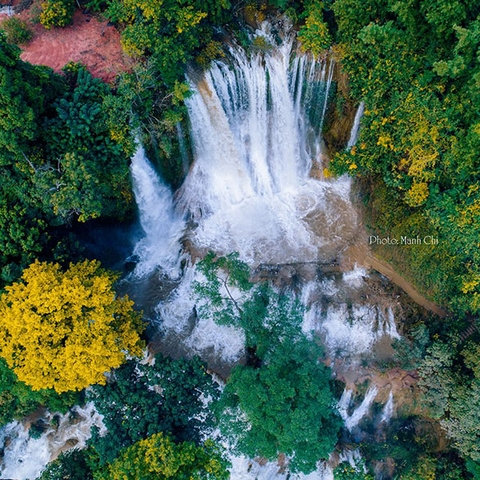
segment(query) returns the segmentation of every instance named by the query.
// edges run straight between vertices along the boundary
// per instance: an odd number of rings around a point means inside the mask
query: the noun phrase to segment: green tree
[[[140,2],[131,0],[114,0],[106,11],[107,16],[113,21],[125,24],[125,28],[122,33],[122,43],[126,52],[133,56],[150,56],[154,62],[159,75],[159,79],[167,89],[171,89],[176,81],[181,81],[186,63],[191,60],[210,42],[212,34],[210,22],[216,22],[221,20],[223,11],[230,7],[228,0],[211,0],[207,2],[194,1],[187,4],[179,0],[144,0]]]
[[[62,452],[57,459],[47,465],[40,475],[39,480],[93,480],[93,472],[90,466],[84,450],[73,449],[66,452]]]
[[[440,423],[455,446],[464,458],[470,459],[474,462],[480,462],[480,424],[478,414],[480,410],[479,396],[480,388],[480,364],[479,359],[480,347],[478,343],[471,341],[464,346],[451,338],[448,344],[437,340],[427,351],[428,354],[419,368],[420,384],[424,392],[424,404],[428,409],[429,414],[434,418],[440,419]]]
[[[245,332],[247,355],[247,365],[234,368],[216,408],[222,432],[236,444],[239,451],[251,457],[262,456],[272,460],[282,453],[291,457],[290,468],[294,471],[310,472],[315,469],[318,460],[328,457],[336,443],[341,421],[335,411],[333,396],[330,387],[330,371],[320,362],[323,352],[314,340],[306,339],[301,330],[303,309],[298,301],[279,294],[266,284],[254,285],[249,282],[249,270],[247,265],[240,261],[237,254],[216,258],[211,252],[197,267],[205,275],[205,281],[198,283],[195,288],[199,299],[199,316],[212,316],[218,323],[236,326]]]
[[[187,442],[176,444],[160,432],[127,448],[103,471],[94,473],[95,480],[123,480],[127,478],[132,479],[155,480],[169,479],[180,480],[227,480],[229,477],[225,460],[221,457],[218,447],[208,439],[203,447],[197,447],[192,443]]]
[[[132,121],[132,128],[137,130],[150,158],[159,168],[163,178],[177,188],[186,173],[183,169],[182,154],[178,142],[178,126],[182,124],[186,128],[186,108],[183,101],[189,94],[188,86],[184,81],[183,76],[175,82],[171,90],[165,87],[157,70],[154,60],[150,58],[144,62],[136,64],[130,73],[123,74],[118,80],[117,95],[106,100],[109,106],[114,102],[121,111],[129,112],[125,115]],[[118,125],[116,110],[110,110],[113,114],[108,121],[113,125]],[[111,129],[115,134],[121,137],[126,129],[120,130],[116,127]]]
[[[12,166],[16,162],[25,163],[25,156],[38,152],[37,144],[42,144],[42,115],[46,113],[49,103],[66,87],[63,82],[50,68],[34,66],[20,60],[20,50],[17,46],[9,44],[4,32],[0,30],[0,110],[2,114],[0,118],[0,166]]]
[[[2,286],[17,279],[25,268],[37,258],[43,260],[59,259],[60,252],[69,241],[69,235],[65,225],[73,215],[85,219],[106,215],[121,217],[130,212],[133,197],[129,179],[128,160],[133,150],[133,141],[124,124],[128,119],[122,104],[108,99],[116,99],[107,86],[91,79],[87,73],[70,68],[64,76],[56,75],[51,69],[31,65],[20,60],[18,47],[7,43],[4,34],[0,32],[0,164],[2,179],[0,186],[0,263]],[[122,120],[112,121],[113,115]]]
[[[81,390],[92,384],[106,382],[105,373],[123,364],[126,354],[141,355],[142,345],[139,335],[143,328],[140,315],[132,309],[133,302],[126,297],[117,297],[113,288],[114,274],[100,268],[100,264],[94,260],[81,263],[72,265],[64,273],[58,264],[35,262],[23,272],[22,280],[6,288],[6,292],[0,298],[1,330],[0,355],[15,372],[17,377],[35,390],[51,388],[60,393],[72,390]]]
[[[1,29],[5,31],[8,42],[14,44],[19,45],[27,43],[32,39],[33,33],[26,22],[16,17],[10,17],[2,21],[1,25]]]
[[[14,372],[8,366],[4,360],[0,358],[0,425],[3,425],[15,419],[20,419],[35,411],[41,406],[45,406],[52,411],[65,413],[67,409],[75,404],[79,396],[71,392],[60,395],[53,390],[44,389],[36,391],[24,383],[18,380]]]
[[[324,7],[323,2],[316,0],[312,0],[307,3],[305,11],[305,25],[301,27],[298,33],[298,38],[302,44],[302,48],[316,56],[326,51],[332,45],[332,39],[327,24],[323,18],[323,11]]]
[[[40,15],[40,22],[46,29],[50,29],[53,27],[64,27],[70,25],[73,21],[73,16],[75,8],[74,0],[48,0],[42,4],[42,11]]]
[[[196,357],[191,360],[184,359],[174,360],[157,354],[153,365],[143,365],[130,361],[115,371],[112,381],[103,387],[94,387],[88,393],[88,398],[94,401],[96,408],[104,417],[104,423],[108,430],[106,436],[100,436],[98,431],[94,431],[90,443],[98,453],[101,463],[113,461],[120,450],[161,431],[167,432],[177,441],[192,441],[199,445],[201,436],[213,429],[213,415],[204,403],[203,398],[217,399],[219,391],[206,371],[206,366]]]
[[[334,411],[334,400],[329,384],[331,372],[318,360],[322,350],[312,341],[303,338],[295,342],[285,339],[280,342],[274,339],[275,351],[260,358],[262,363],[261,367],[247,366],[238,366],[234,368],[216,408],[221,413],[220,424],[222,432],[235,441],[240,452],[252,457],[260,456],[274,460],[282,453],[290,457],[289,465],[291,470],[308,473],[314,470],[319,460],[328,458],[336,443],[341,421]]]
[[[133,151],[133,143],[128,135],[120,137],[109,129],[108,118],[104,103],[107,98],[111,97],[107,85],[96,79],[83,67],[72,65],[67,70],[67,77],[73,85],[71,89],[55,101],[54,105],[57,115],[47,122],[46,134],[49,139],[47,150],[48,161],[36,166],[32,161],[33,172],[37,185],[56,216],[68,219],[72,214],[82,221],[101,216],[122,217],[130,210],[133,199],[130,187],[129,158]],[[115,110],[116,115],[123,118],[122,112]],[[111,100],[107,106],[113,106]]]

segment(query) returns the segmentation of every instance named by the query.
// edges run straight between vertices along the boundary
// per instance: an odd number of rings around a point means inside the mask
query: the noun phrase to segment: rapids
[[[236,251],[254,269],[271,268],[277,273],[274,281],[283,276],[288,289],[295,286],[307,308],[302,328],[307,335],[319,335],[323,340],[331,359],[338,358],[354,366],[371,354],[373,346],[382,339],[398,337],[392,305],[359,299],[367,297],[369,273],[357,267],[350,271],[335,270],[343,253],[360,236],[359,221],[350,199],[350,179],[343,177],[334,180],[311,175],[314,165],[321,173],[326,166],[322,131],[333,83],[334,63],[329,59],[315,60],[299,53],[292,36],[286,33],[280,44],[266,23],[255,34],[269,47],[260,51],[231,47],[225,60],[215,62],[207,73],[189,79],[193,94],[187,101],[194,162],[182,186],[174,196],[160,181],[139,151],[133,160],[132,171],[145,237],[135,250],[141,261],[133,275],[141,276],[155,267],[163,272],[182,272],[179,284],[156,308],[156,323],[163,336],[163,348],[170,353],[174,350],[200,354],[215,370],[218,363],[232,365],[243,356],[243,333],[231,327],[221,327],[199,315],[191,291],[192,282],[199,278],[192,261],[180,250],[182,241],[196,257],[212,250],[220,255]],[[256,478],[264,480],[287,478],[288,473],[274,463],[260,465],[245,458],[232,456],[231,478],[235,480]],[[347,411],[349,398],[341,398],[339,409],[348,430],[354,429],[367,414],[378,390],[373,385],[360,406],[349,415]],[[309,476],[297,476],[288,478],[332,479],[331,466],[319,464],[318,470]],[[356,142],[364,107],[360,105],[355,118],[347,149]]]

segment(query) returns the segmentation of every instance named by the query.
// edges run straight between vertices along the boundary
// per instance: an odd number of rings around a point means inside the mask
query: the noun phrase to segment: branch
[[[222,278],[217,276],[223,283],[226,291],[230,300],[232,301],[240,314],[243,314],[243,310],[241,308],[238,304],[236,300],[231,293],[228,287],[228,286],[227,282],[229,277],[228,275],[226,279],[222,279]]]
[[[31,161],[22,150],[22,155],[23,155],[25,159],[33,170],[34,170],[35,174],[37,173],[37,169]]]

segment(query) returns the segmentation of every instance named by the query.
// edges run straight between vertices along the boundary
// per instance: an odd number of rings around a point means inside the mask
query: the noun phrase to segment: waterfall
[[[322,62],[303,56],[294,56],[292,39],[287,38],[282,45],[261,53],[251,52],[248,56],[241,48],[231,48],[227,61],[216,61],[198,82],[190,81],[193,94],[187,101],[195,162],[180,192],[177,208],[197,225],[189,234],[193,244],[201,250],[212,249],[220,253],[239,251],[242,258],[251,263],[286,263],[300,261],[331,260],[353,235],[356,227],[356,217],[349,200],[350,181],[345,178],[327,182],[314,179],[309,176],[313,161],[319,162],[322,151],[321,127],[325,113],[334,70],[333,62]],[[263,33],[268,41],[273,42],[267,33]]]
[[[362,402],[349,416],[347,410],[351,402],[352,396],[352,390],[345,390],[338,404],[338,410],[345,423],[346,428],[350,431],[360,423],[361,419],[367,415],[372,404],[378,392],[377,388],[374,386],[368,389]]]
[[[364,102],[361,102],[357,110],[356,114],[354,118],[354,122],[352,127],[350,137],[347,144],[347,150],[349,150],[356,144],[358,137],[361,117],[363,116],[364,110]]]
[[[262,36],[269,49],[246,52],[240,47],[231,47],[224,60],[215,61],[209,71],[188,79],[192,94],[186,101],[194,161],[183,184],[175,195],[161,182],[140,149],[132,161],[132,173],[142,226],[145,234],[135,251],[140,260],[136,272],[142,274],[159,267],[177,276],[182,242],[191,249],[192,257],[198,257],[210,249],[221,255],[236,251],[249,265],[305,263],[332,265],[358,237],[357,215],[350,201],[350,180],[345,177],[334,179],[313,178],[314,167],[321,167],[325,148],[321,131],[327,113],[335,66],[333,61],[315,59],[296,52],[293,38],[287,35],[279,46],[265,25],[255,35]],[[306,335],[321,334],[331,357],[351,357],[358,361],[361,355],[367,355],[380,338],[396,335],[393,311],[366,301],[357,304],[358,292],[366,289],[366,270],[356,267],[352,271],[330,277],[316,273],[313,279],[302,286],[302,301],[307,307],[302,327]],[[165,350],[194,353],[232,364],[242,356],[244,343],[243,332],[202,319],[190,290],[198,275],[191,261],[186,260],[178,285],[156,309]],[[333,480],[331,465],[319,464],[316,472],[306,476],[291,474],[272,461],[261,465],[252,460],[232,455],[231,480],[310,479]],[[345,391],[338,407],[349,429],[353,429],[367,413],[377,393],[376,387],[371,387],[361,405],[350,415],[346,414],[353,392]],[[355,143],[361,115],[359,108],[350,140]],[[184,133],[178,129],[181,141]]]
[[[391,418],[393,414],[394,405],[393,400],[393,393],[394,392],[390,391],[388,399],[382,411],[382,416],[380,422],[381,423],[383,422],[388,423]]]
[[[274,37],[265,25],[263,31],[256,32],[272,47],[263,52],[246,52],[237,46],[231,48],[225,61],[218,61],[199,79],[189,81],[193,95],[186,100],[194,161],[185,181],[174,200],[171,192],[158,178],[141,149],[134,156],[131,169],[141,222],[146,235],[135,250],[140,260],[136,273],[145,273],[158,266],[175,274],[181,247],[179,240],[184,233],[196,252],[215,251],[219,253],[239,252],[242,259],[250,263],[289,263],[303,261],[331,261],[354,239],[357,228],[357,217],[349,199],[350,181],[347,177],[328,181],[311,178],[310,173],[313,164],[321,167],[324,146],[321,132],[333,80],[334,62],[316,59],[294,52],[293,37],[287,37],[280,46],[276,46]],[[179,137],[184,150],[183,133],[179,127]],[[187,219],[189,227],[186,232],[183,218]]]
[[[174,214],[173,203],[173,195],[169,188],[161,182],[152,165],[148,162],[143,149],[140,145],[132,159],[131,170],[134,192],[140,215],[140,222],[145,234],[144,238],[136,245],[134,254],[139,257],[140,261],[136,269],[136,274],[143,274],[151,271],[158,266],[162,268],[169,274],[174,277],[178,276],[178,266],[181,248],[179,240],[185,227],[183,220]]]

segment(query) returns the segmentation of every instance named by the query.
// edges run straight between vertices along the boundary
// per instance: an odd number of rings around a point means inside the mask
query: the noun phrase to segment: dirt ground
[[[70,61],[83,63],[94,76],[108,82],[112,82],[117,74],[128,69],[129,64],[128,59],[123,53],[120,41],[120,35],[116,28],[105,21],[99,20],[93,15],[77,10],[74,15],[74,21],[72,25],[64,28],[54,28],[46,31],[43,26],[37,22],[40,11],[40,4],[36,2],[28,9],[17,15],[28,22],[34,34],[32,41],[21,47],[23,51],[21,55],[22,60],[39,65],[46,65],[58,72]]]

